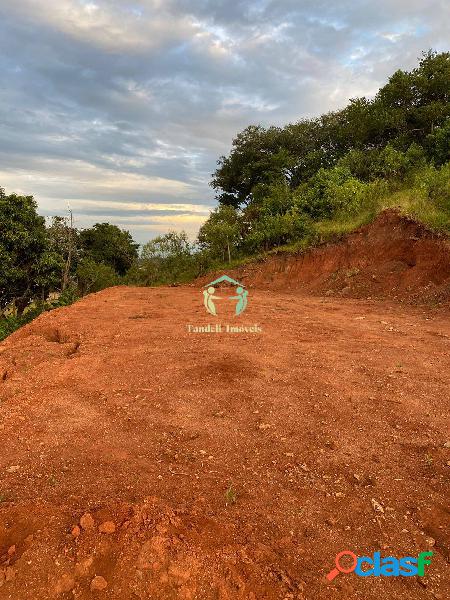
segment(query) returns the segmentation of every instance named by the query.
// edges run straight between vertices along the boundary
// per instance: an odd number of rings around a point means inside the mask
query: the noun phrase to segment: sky
[[[78,228],[106,221],[128,230],[140,244],[170,230],[186,230],[192,238],[216,203],[209,182],[219,156],[228,154],[234,136],[249,124],[279,125],[344,107],[350,98],[373,95],[397,68],[412,69],[424,49],[449,50],[450,5],[447,0],[190,0],[0,0],[0,185],[9,193],[33,194],[43,216],[65,215],[70,205]]]

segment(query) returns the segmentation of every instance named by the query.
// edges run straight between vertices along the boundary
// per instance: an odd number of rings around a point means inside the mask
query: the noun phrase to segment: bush
[[[44,304],[37,304],[36,306],[26,309],[24,313],[20,315],[14,314],[0,316],[0,342],[18,329],[33,320],[48,309]]]
[[[138,265],[133,272],[137,280],[144,285],[148,285],[169,284],[188,281],[194,278],[198,274],[193,245],[189,241],[187,235],[184,231],[179,233],[173,231],[158,237],[145,244],[142,250]]]
[[[352,214],[358,209],[363,199],[365,190],[365,184],[352,176],[348,168],[339,166],[331,169],[320,169],[310,180],[307,184],[300,187],[294,196],[294,204],[301,211],[306,213],[314,220],[330,219],[338,212]]]
[[[284,214],[267,214],[263,215],[253,223],[250,231],[245,238],[244,247],[246,251],[252,252],[256,252],[261,249],[268,250],[278,245],[288,244],[301,239],[307,235],[311,230],[310,220],[306,215],[295,208],[292,208]]]
[[[450,163],[448,163],[439,168],[437,168],[430,166],[424,169],[417,174],[414,181],[415,188],[420,190],[427,197],[438,207],[450,213]]]
[[[119,283],[119,278],[112,266],[96,262],[90,258],[84,258],[79,262],[76,273],[78,281],[78,286],[80,294],[83,295],[99,291],[108,287],[111,287]]]

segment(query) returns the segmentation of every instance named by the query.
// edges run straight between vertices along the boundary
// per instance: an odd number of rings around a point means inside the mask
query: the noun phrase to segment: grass
[[[431,467],[433,464],[433,457],[431,455],[427,454],[426,455],[424,460],[427,466]]]
[[[237,500],[237,493],[235,489],[234,490],[233,485],[230,485],[230,486],[226,491],[224,495],[226,504],[227,506],[230,505],[235,504]]]
[[[4,340],[8,336],[21,327],[35,319],[38,316],[47,309],[41,306],[34,306],[25,311],[20,317],[14,314],[9,314],[0,316],[0,341]]]

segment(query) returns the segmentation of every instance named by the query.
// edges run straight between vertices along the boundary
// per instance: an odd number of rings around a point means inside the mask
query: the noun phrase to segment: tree
[[[215,257],[220,257],[223,261],[227,255],[229,263],[237,247],[240,237],[240,232],[241,226],[238,212],[234,207],[226,205],[219,205],[210,215],[206,222],[202,225],[199,231],[198,238],[200,246],[210,251],[211,255]]]
[[[0,188],[0,310],[3,310],[14,301],[18,314],[22,314],[27,305],[34,299],[45,297],[49,292],[57,287],[62,266],[61,257],[51,249],[44,218],[38,215],[36,202],[32,196],[6,195],[4,190]]]
[[[440,147],[435,157],[432,149],[434,137],[426,144],[426,138],[439,128],[443,129],[450,116],[450,53],[446,52],[440,54],[430,51],[423,55],[417,67],[409,72],[399,70],[392,75],[373,100],[362,98],[351,99],[346,107],[311,120],[303,120],[285,127],[264,127],[252,125],[240,132],[233,141],[229,155],[220,158],[211,182],[220,203],[238,208],[246,207],[253,201],[255,188],[260,185],[287,184],[293,189],[305,183],[321,169],[332,169],[347,154],[352,151],[371,154],[372,159],[389,144],[394,151],[406,152],[412,144],[429,147],[429,156],[435,159],[437,164],[442,164],[448,149],[446,132],[441,133],[436,140]],[[351,162],[368,180],[368,163],[359,155],[352,155]],[[392,151],[388,162],[394,157]]]
[[[138,249],[139,245],[134,242],[130,233],[114,225],[107,223],[97,223],[92,228],[86,229],[80,232],[80,241],[84,256],[91,258],[95,263],[102,263],[111,266],[117,274],[124,275],[138,257]]]
[[[116,272],[112,266],[102,263],[96,263],[91,257],[85,257],[78,264],[76,272],[78,283],[79,292],[83,295],[96,292],[106,288],[114,286],[118,283],[118,277]]]
[[[52,218],[51,224],[47,229],[51,247],[54,251],[60,255],[63,265],[61,276],[61,291],[64,291],[71,282],[71,277],[75,276],[77,262],[79,253],[79,233],[73,226],[73,221],[72,212],[69,217],[56,216]]]
[[[436,165],[442,165],[450,160],[450,117],[443,126],[434,130],[432,134],[429,134],[426,140],[426,146],[428,150],[428,153],[431,157]]]
[[[321,169],[303,186],[296,191],[294,205],[301,211],[305,213],[315,220],[327,219],[332,218],[337,212],[352,213],[358,209],[364,194],[365,184],[351,176],[351,172],[346,167],[338,166],[331,169]]]
[[[237,135],[233,143],[233,147],[229,157],[222,156],[218,162],[218,167],[214,173],[211,185],[218,192],[217,196],[220,203],[238,208],[242,205],[247,205],[251,199],[253,187],[258,184],[284,180],[289,176],[289,169],[295,164],[289,150],[283,140],[283,133],[281,129],[276,127],[271,127],[267,130],[260,126],[251,125]]]
[[[189,279],[192,275],[193,269],[195,269],[195,262],[192,254],[193,248],[185,231],[179,232],[172,231],[162,236],[159,236],[143,246],[140,258],[140,266],[143,282],[147,285],[153,285],[157,283],[172,283]]]

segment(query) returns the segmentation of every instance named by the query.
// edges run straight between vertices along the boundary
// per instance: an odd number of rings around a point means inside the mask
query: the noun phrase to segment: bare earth
[[[173,599],[380,600],[449,598],[449,480],[450,328],[448,312],[360,300],[305,297],[296,293],[250,290],[250,306],[240,318],[223,318],[222,323],[262,326],[262,334],[188,334],[186,326],[221,322],[205,312],[197,285],[175,288],[113,288],[42,317],[0,345],[0,599]],[[410,556],[430,549],[435,553],[424,577],[362,577],[340,574],[331,584],[325,579],[338,552],[349,549],[360,555]]]

